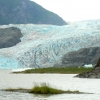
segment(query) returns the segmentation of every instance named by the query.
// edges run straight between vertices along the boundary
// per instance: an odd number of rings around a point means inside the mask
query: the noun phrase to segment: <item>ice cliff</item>
[[[8,69],[23,68],[30,67],[34,68],[47,67],[52,67],[60,64],[61,58],[67,53],[71,51],[76,51],[80,49],[80,48],[93,47],[100,46],[100,20],[95,20],[93,21],[84,21],[71,23],[68,25],[63,26],[45,25],[24,24],[12,25],[14,24],[0,26],[0,28],[15,27],[19,28],[24,36],[21,38],[21,42],[19,43],[15,46],[8,48],[0,49],[0,68]]]

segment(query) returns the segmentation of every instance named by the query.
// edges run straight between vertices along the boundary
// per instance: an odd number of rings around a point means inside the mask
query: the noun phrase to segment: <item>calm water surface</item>
[[[0,70],[0,89],[11,88],[32,88],[36,82],[37,83],[39,84],[42,83],[47,83],[53,87],[55,87],[59,89],[68,90],[79,90],[81,92],[85,92],[94,93],[92,94],[64,94],[48,96],[36,95],[25,93],[12,92],[8,92],[0,91],[0,100],[100,100],[100,79],[86,79],[74,78],[72,77],[76,75],[74,74],[10,74],[11,71],[9,70]]]

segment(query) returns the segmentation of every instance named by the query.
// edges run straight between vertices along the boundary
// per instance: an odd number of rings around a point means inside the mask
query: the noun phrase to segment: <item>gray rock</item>
[[[8,28],[0,29],[0,48],[5,48],[13,46],[22,41],[20,39],[22,36],[20,29],[13,27],[10,28]]]
[[[86,48],[78,50],[79,51],[70,52],[63,56],[62,59],[62,64],[60,65],[65,66],[82,66],[86,64],[91,64],[95,65],[100,56],[100,47],[89,47],[91,48]]]
[[[99,59],[96,65],[91,71],[82,73],[78,75],[74,76],[76,77],[83,78],[100,78],[100,66],[96,66],[99,65],[100,65],[100,59]]]

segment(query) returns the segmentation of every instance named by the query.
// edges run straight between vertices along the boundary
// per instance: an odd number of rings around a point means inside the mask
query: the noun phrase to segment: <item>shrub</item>
[[[57,89],[53,88],[45,83],[44,83],[42,84],[39,86],[40,85],[35,85],[30,91],[30,93],[41,94],[60,94],[65,92],[62,90]]]

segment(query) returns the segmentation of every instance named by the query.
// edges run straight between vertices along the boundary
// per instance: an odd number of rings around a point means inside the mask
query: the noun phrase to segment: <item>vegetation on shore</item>
[[[92,70],[92,68],[88,68],[80,67],[81,68],[75,67],[49,67],[47,68],[41,68],[29,69],[24,71],[18,72],[12,72],[15,73],[54,73],[67,74],[77,74],[90,71]]]
[[[83,94],[83,92],[79,92],[78,90],[74,91],[67,90],[67,91],[62,90],[54,88],[49,85],[48,85],[45,83],[44,83],[40,85],[36,85],[31,89],[26,89],[22,88],[14,89],[12,88],[4,89],[4,91],[17,92],[31,93],[34,94],[60,94],[64,93],[73,94]]]
[[[18,88],[6,88],[8,89],[4,89],[1,91],[5,91],[14,92],[18,92],[29,93],[30,89]]]
[[[78,91],[72,91],[68,90],[66,91],[54,88],[49,85],[48,85],[44,83],[40,85],[35,85],[34,88],[33,87],[30,91],[30,93],[41,94],[56,94],[69,93],[82,93]]]

